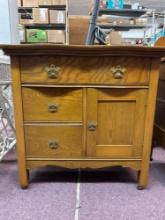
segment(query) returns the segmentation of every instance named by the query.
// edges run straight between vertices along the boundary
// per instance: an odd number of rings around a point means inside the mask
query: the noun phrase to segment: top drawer
[[[102,85],[100,84],[109,85],[148,85],[149,81],[149,76],[151,65],[151,61],[149,58],[129,57],[73,57],[41,56],[35,56],[31,57],[21,57],[21,77],[22,83],[51,84],[89,84]]]

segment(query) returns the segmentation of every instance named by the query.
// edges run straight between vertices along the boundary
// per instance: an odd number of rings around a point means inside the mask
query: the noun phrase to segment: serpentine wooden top
[[[138,56],[151,57],[155,57],[160,58],[165,57],[165,47],[154,47],[132,46],[77,46],[65,45],[43,44],[31,44],[23,45],[19,44],[21,45],[0,45],[0,48],[3,49],[4,53],[7,55],[13,56],[30,55],[56,55],[77,56],[101,56],[99,57],[106,56]]]

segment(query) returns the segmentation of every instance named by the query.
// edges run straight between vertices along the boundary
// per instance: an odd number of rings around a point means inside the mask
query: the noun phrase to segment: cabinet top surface
[[[165,57],[165,47],[155,47],[133,46],[79,46],[63,45],[43,44],[29,44],[25,45],[0,45],[0,49],[2,49],[6,55],[16,56],[25,55],[54,55],[75,56],[138,56],[151,57],[155,57],[160,58]]]

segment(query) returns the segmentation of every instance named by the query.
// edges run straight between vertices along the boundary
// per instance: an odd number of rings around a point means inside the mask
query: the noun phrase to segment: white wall
[[[10,39],[12,44],[14,44],[19,43],[19,39],[18,24],[19,23],[18,16],[18,12],[17,1],[15,0],[8,0],[9,8],[8,7],[9,12],[10,28]]]
[[[18,24],[18,16],[16,0],[0,0],[0,44],[17,44],[19,43]],[[0,63],[9,62],[9,58],[3,55],[2,51],[0,49]]]
[[[8,0],[0,0],[0,44],[4,44],[11,43],[11,38],[10,27],[9,10]]]

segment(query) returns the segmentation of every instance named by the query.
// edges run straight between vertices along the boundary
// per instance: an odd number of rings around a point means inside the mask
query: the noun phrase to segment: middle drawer
[[[24,120],[27,121],[74,121],[78,122],[77,121],[81,122],[82,120],[82,107],[83,109],[82,102],[82,89],[64,88],[49,88],[23,87],[22,91],[23,101]]]

